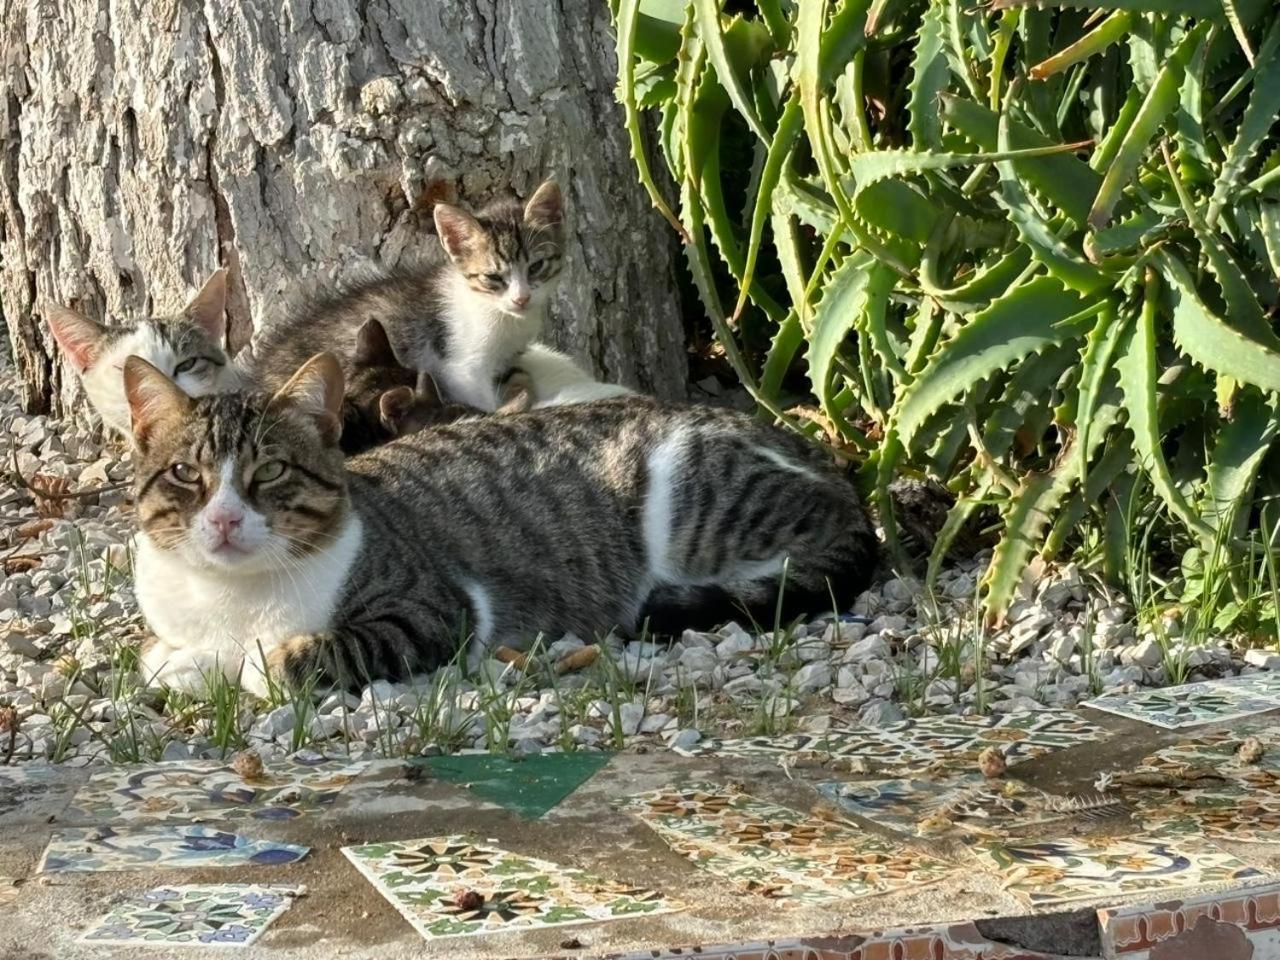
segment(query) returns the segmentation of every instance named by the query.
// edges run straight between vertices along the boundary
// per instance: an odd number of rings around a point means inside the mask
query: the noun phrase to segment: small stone
[[[1265,747],[1261,740],[1254,736],[1248,736],[1241,744],[1236,752],[1238,759],[1244,764],[1256,764],[1261,759],[1265,752]]]
[[[261,756],[256,750],[245,750],[233,755],[230,764],[231,768],[243,779],[247,781],[254,781],[263,777],[264,768]]]
[[[1121,662],[1151,669],[1162,664],[1163,658],[1163,652],[1157,641],[1152,638],[1147,638],[1136,644],[1121,650]]]
[[[806,664],[795,673],[792,682],[792,686],[796,693],[801,695],[814,692],[832,685],[832,679],[831,666],[823,660]]]
[[[672,749],[687,749],[692,747],[699,743],[702,738],[700,732],[692,728],[684,728],[677,731],[668,738],[667,742],[667,746]]]
[[[189,747],[185,743],[178,741],[169,741],[165,746],[160,757],[162,761],[178,761],[190,759],[191,753]]]
[[[644,708],[639,704],[631,702],[619,705],[617,716],[621,733],[625,736],[632,736],[637,733],[641,722],[644,716]]]
[[[291,731],[294,727],[297,719],[295,712],[292,707],[286,705],[274,709],[259,717],[257,721],[251,728],[249,732],[249,737],[260,740],[273,740]]]
[[[1254,648],[1246,651],[1244,655],[1244,661],[1249,665],[1272,671],[1280,671],[1280,653]]]
[[[639,726],[639,733],[646,734],[653,734],[661,732],[670,720],[669,716],[663,713],[659,713],[644,717]]]

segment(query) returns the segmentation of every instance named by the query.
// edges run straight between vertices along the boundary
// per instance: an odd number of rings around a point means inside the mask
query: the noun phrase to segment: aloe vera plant
[[[1277,424],[1280,342],[1274,328],[1280,261],[1280,8],[1268,0],[997,0],[989,5],[934,0],[611,0],[617,25],[620,87],[641,178],[659,210],[679,229],[695,283],[722,352],[765,413],[806,431],[855,460],[896,546],[888,483],[903,470],[935,475],[958,496],[929,569],[976,504],[995,504],[1003,529],[984,582],[984,604],[993,617],[1004,612],[1030,559],[1062,549],[1079,517],[1139,481],[1202,549],[1243,542]],[[678,192],[665,197],[645,158],[646,116]]]

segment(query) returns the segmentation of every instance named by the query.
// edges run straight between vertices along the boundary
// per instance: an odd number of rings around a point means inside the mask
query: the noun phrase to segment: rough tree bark
[[[435,242],[426,210],[440,196],[480,199],[509,186],[522,192],[551,172],[566,186],[571,248],[548,339],[591,363],[603,377],[671,397],[685,389],[683,338],[674,282],[671,238],[634,180],[613,87],[615,62],[606,4],[598,0],[285,0],[275,3],[168,0],[0,0],[0,302],[29,409],[65,409],[75,396],[74,379],[60,371],[40,312],[43,304],[62,301],[94,316],[129,317],[176,308],[218,264],[231,266],[230,334],[235,347],[279,311],[302,280],[326,281],[370,260],[395,261]]]

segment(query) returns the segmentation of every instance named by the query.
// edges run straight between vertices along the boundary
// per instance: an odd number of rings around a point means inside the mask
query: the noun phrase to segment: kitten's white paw
[[[194,696],[202,696],[220,675],[228,675],[226,666],[207,654],[193,653],[173,648],[156,637],[144,644],[140,652],[139,669],[144,685],[155,687],[163,687]]]

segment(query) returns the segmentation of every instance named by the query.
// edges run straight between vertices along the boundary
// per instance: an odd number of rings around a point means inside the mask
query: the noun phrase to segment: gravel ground
[[[516,753],[640,744],[691,746],[703,735],[814,731],[846,722],[889,723],[915,713],[1001,712],[1042,706],[1071,707],[1093,695],[1280,666],[1280,655],[1250,651],[1243,659],[1225,646],[1180,647],[1137,632],[1132,610],[1066,565],[1048,571],[1017,600],[1003,629],[982,631],[973,612],[974,587],[988,558],[981,555],[943,571],[937,597],[924,599],[915,583],[889,578],[861,597],[851,614],[837,621],[818,620],[775,635],[730,624],[712,634],[689,631],[671,645],[603,639],[594,665],[560,675],[555,665],[587,643],[569,635],[535,651],[525,670],[491,659],[474,678],[451,665],[413,686],[377,682],[358,696],[343,694],[263,704],[229,684],[198,703],[140,688],[132,652],[145,633],[130,590],[131,509],[124,489],[42,504],[18,483],[0,488],[0,761],[47,760],[77,764],[213,756],[250,744],[270,755],[323,745],[375,756],[463,749],[509,749]],[[118,444],[104,444],[84,424],[22,414],[8,372],[0,372],[0,428],[7,471],[14,463],[30,483],[77,492],[111,485],[129,478],[129,454]]]

